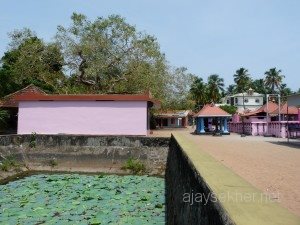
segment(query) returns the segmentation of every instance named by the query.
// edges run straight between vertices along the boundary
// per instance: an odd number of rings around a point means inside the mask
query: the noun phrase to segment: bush
[[[219,107],[228,113],[232,115],[236,113],[237,111],[237,107],[235,106],[227,105],[223,105]]]
[[[36,133],[34,132],[32,132],[31,136],[30,134],[29,147],[31,148],[35,148],[36,146]]]
[[[133,159],[131,158],[127,160],[125,164],[122,168],[124,170],[129,170],[134,174],[140,174],[144,172],[145,172],[146,169],[144,164],[137,159]]]
[[[0,169],[3,171],[9,171],[11,168],[18,167],[18,165],[14,158],[11,156],[10,156],[6,158],[0,163]]]
[[[49,166],[54,167],[58,165],[58,163],[56,159],[52,159],[50,160],[49,161]]]

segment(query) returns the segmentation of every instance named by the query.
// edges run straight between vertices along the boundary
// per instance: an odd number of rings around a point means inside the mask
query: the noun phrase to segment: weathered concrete
[[[121,168],[129,158],[138,159],[145,164],[149,174],[163,175],[165,170],[166,161],[169,143],[169,138],[161,138],[130,136],[86,136],[62,135],[5,135],[0,137],[0,152],[4,155],[12,155],[16,158],[25,162],[30,167],[41,169],[54,162],[58,164],[52,168],[79,168],[89,168],[94,171],[100,171],[109,172],[110,169],[113,173],[120,172]]]
[[[170,148],[167,161],[166,176],[166,195],[167,217],[167,225],[184,225],[209,224],[213,225],[234,224],[224,209],[218,201],[215,202],[210,199],[206,202],[206,200],[200,201],[195,201],[195,195],[200,193],[203,197],[208,198],[212,192],[209,186],[193,165],[193,160],[189,159],[187,155],[173,136],[172,135],[170,143]],[[188,198],[185,196],[191,196]],[[189,198],[189,202],[187,202]]]
[[[264,195],[264,194],[205,152],[201,150],[201,146],[179,134],[175,134],[171,139],[166,172],[166,192],[167,216],[168,224],[176,225],[203,224],[213,224],[270,225],[296,225],[300,224],[300,218],[291,213],[286,209],[280,206],[275,200]],[[193,201],[185,202],[185,193],[189,193]]]

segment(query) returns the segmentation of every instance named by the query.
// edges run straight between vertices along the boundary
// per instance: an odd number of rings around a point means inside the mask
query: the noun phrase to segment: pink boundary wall
[[[265,122],[245,122],[244,125],[245,133],[249,135],[258,136],[262,136],[267,133],[267,123]],[[287,138],[287,125],[287,121],[284,121],[280,122],[269,122],[268,131],[268,133],[274,135],[275,137],[286,138]],[[242,133],[243,127],[242,121],[237,123],[229,123],[229,131],[231,132],[238,133]],[[289,121],[288,123],[291,124],[300,124],[300,121]]]
[[[18,134],[29,134],[33,132],[40,134],[60,134],[58,133],[71,134],[98,135],[147,135],[147,101],[21,101],[19,104],[18,127]]]

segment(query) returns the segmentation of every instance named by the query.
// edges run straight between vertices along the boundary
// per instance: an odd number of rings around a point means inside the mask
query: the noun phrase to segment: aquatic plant
[[[155,177],[142,176],[92,175],[64,174],[57,174],[55,175],[35,175],[11,182],[5,185],[0,185],[0,224],[62,224],[66,225],[81,224],[94,224],[137,225],[152,225],[165,223],[165,194],[164,179]]]

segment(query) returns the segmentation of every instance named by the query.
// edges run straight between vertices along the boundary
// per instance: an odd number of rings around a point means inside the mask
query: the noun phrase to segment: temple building
[[[231,115],[219,107],[213,104],[206,104],[199,112],[195,114],[196,124],[196,128],[195,133],[198,134],[210,134],[214,133],[229,134],[228,127],[228,120],[231,116]]]

